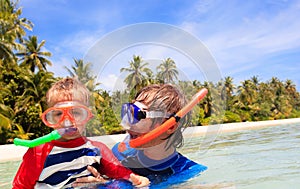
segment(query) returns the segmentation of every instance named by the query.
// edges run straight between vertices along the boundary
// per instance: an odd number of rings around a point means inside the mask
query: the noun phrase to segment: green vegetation
[[[120,120],[119,114],[121,103],[133,99],[136,91],[149,84],[158,83],[174,83],[183,90],[188,99],[203,87],[209,90],[208,95],[193,109],[191,125],[207,125],[221,123],[283,119],[300,117],[300,96],[292,80],[280,81],[276,76],[265,82],[260,82],[257,76],[241,82],[239,86],[234,86],[233,78],[227,77],[217,83],[194,81],[178,81],[178,71],[174,60],[167,58],[154,71],[148,68],[149,64],[143,60],[141,56],[134,55],[127,68],[119,70],[128,74],[124,81],[127,85],[127,91],[115,91],[111,94],[101,89],[101,83],[96,83],[96,77],[90,74],[90,63],[86,63],[80,59],[74,59],[74,65],[70,68],[65,68],[71,76],[77,76],[90,90],[93,98],[91,104],[95,118],[87,125],[87,136],[119,133],[124,132],[119,124]],[[53,65],[49,59],[52,53],[43,51],[46,41],[39,42],[37,36],[26,36],[26,31],[32,29],[33,25],[28,19],[20,18],[22,11],[11,0],[0,0],[0,39],[0,144],[10,143],[13,138],[32,139],[48,134],[52,129],[45,127],[40,118],[41,113],[47,109],[45,95],[51,84],[60,79],[51,72],[47,71],[47,66]]]

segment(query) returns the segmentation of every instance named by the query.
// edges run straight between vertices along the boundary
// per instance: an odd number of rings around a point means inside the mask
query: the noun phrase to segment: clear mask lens
[[[64,107],[60,108],[60,107],[55,108],[57,107],[50,108],[43,113],[42,118],[43,121],[47,126],[52,127],[57,127],[60,125],[58,124],[66,125],[63,123],[66,119],[67,120],[69,121],[68,125],[86,123],[89,119],[93,117],[92,112],[91,114],[90,110],[82,106],[72,106],[68,107]]]
[[[74,120],[78,122],[84,121],[84,120],[88,119],[88,115],[89,115],[87,110],[83,108],[80,107],[76,107],[71,109],[70,108],[69,113]]]
[[[141,108],[139,108],[135,105],[130,103],[126,103],[122,105],[121,113],[122,123],[133,124],[137,123],[141,119],[143,119],[138,116],[138,112],[142,111],[139,109]]]
[[[46,121],[50,123],[51,124],[56,124],[60,122],[62,120],[64,112],[61,110],[55,109],[57,110],[52,110],[47,113],[45,117]]]

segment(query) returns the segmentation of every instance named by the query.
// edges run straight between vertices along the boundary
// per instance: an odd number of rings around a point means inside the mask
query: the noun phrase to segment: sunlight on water
[[[224,134],[217,136],[216,140],[210,144],[209,149],[203,153],[200,148],[203,138],[199,137],[186,140],[184,148],[178,150],[183,154],[195,161],[204,165],[208,166],[208,170],[204,172],[199,176],[192,179],[185,183],[170,187],[177,188],[228,189],[252,189],[269,188],[273,189],[292,188],[300,188],[300,154],[299,150],[300,140],[300,125],[294,124],[292,125],[276,126],[255,130],[251,130]],[[16,171],[19,165],[20,161],[4,162],[0,163],[0,189],[11,189],[11,182]]]
[[[197,185],[211,186],[211,188],[243,188],[247,189],[268,188],[277,189],[288,188],[300,188],[300,156],[299,148],[300,142],[300,126],[294,125],[277,126],[256,130],[251,130],[239,132],[223,134],[219,136],[211,145],[209,149],[205,154],[201,153],[201,149],[194,151],[199,145],[200,137],[188,140],[181,152],[190,158],[200,163],[208,166],[208,170],[196,179],[194,179],[190,182],[185,184],[185,188]]]

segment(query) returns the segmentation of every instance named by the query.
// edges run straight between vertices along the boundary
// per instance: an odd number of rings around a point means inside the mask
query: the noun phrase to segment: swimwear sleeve
[[[115,164],[111,162],[110,161],[105,159],[101,159],[100,164],[100,173],[105,175],[109,177],[110,178],[120,179],[124,179],[129,180],[130,176],[130,175],[132,172],[132,171],[119,164]]]
[[[12,185],[13,185],[12,189],[30,189],[34,188],[35,185],[43,168],[44,164],[46,158],[48,153],[51,151],[51,147],[48,145],[43,145],[33,148],[29,148],[23,157],[23,160],[14,178]]]
[[[35,183],[39,175],[35,175],[35,160],[33,150],[34,149],[30,148],[28,150],[23,157],[23,160],[19,168],[13,181],[13,189],[30,189],[34,188]]]

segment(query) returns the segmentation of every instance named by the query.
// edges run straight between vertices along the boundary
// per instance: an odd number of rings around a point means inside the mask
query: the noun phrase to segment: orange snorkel
[[[194,106],[200,102],[206,95],[208,92],[209,91],[205,88],[203,88],[197,93],[193,96],[189,103],[185,106],[173,116],[166,121],[160,126],[146,134],[135,139],[130,140],[129,143],[130,147],[135,148],[136,148],[150,141],[159,136],[165,132],[169,129],[175,124],[179,121],[179,119],[186,115],[188,112],[192,110]]]

